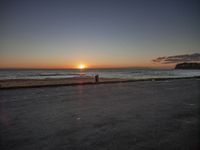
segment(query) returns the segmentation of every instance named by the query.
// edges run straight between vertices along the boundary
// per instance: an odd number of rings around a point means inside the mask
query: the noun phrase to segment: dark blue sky
[[[155,57],[200,52],[200,29],[199,31],[200,21],[199,15],[200,9],[200,2],[197,0],[116,0],[62,0],[47,1],[41,0],[6,0],[1,2],[1,20],[3,23],[0,30],[1,34],[1,66],[19,66],[25,63],[30,66],[38,66],[41,64],[48,66],[65,66],[69,67],[75,64],[82,62],[94,67],[107,66],[151,66],[151,60]]]

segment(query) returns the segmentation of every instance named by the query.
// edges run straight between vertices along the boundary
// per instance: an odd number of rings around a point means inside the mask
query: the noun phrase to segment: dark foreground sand
[[[0,90],[0,138],[1,150],[95,150],[165,150],[196,150],[199,148],[200,134],[199,114],[200,104],[200,79],[185,79],[184,80],[152,81],[108,84],[88,85],[71,86],[16,89]]]

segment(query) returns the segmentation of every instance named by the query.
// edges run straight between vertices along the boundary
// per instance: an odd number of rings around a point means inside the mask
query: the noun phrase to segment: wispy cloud
[[[169,56],[165,57],[167,56],[162,57],[158,57],[158,58],[151,60],[156,63],[169,64],[177,63],[188,62],[200,62],[200,53],[195,53],[193,54],[177,55],[173,56]]]

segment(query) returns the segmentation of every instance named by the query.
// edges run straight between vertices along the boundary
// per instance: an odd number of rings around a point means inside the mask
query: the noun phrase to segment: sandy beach
[[[42,150],[59,150],[63,149],[72,150],[133,150],[161,150],[197,150],[199,147],[199,119],[200,79],[184,79],[182,80],[146,81],[108,84],[86,85],[70,86],[52,87],[28,88],[4,90],[0,90],[0,102],[1,106],[0,113],[0,121],[1,149],[6,150],[33,150],[37,149]]]

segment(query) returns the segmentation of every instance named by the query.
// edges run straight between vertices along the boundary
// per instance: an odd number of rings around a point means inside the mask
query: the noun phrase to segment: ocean
[[[86,69],[82,70],[76,69],[60,69],[62,70],[54,69],[1,69],[0,72],[0,80],[13,79],[36,79],[57,78],[77,78],[87,76],[93,76],[97,74],[101,77],[110,78],[132,79],[145,79],[166,78],[172,78],[187,77],[191,77],[200,76],[200,70],[185,70],[165,69],[132,69],[128,68],[130,69]]]

